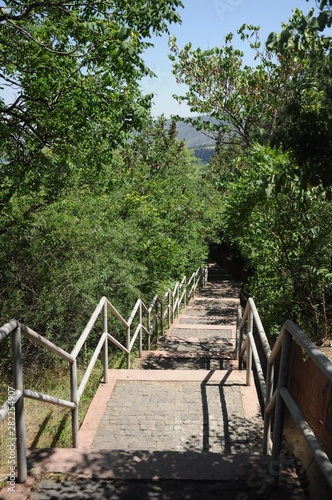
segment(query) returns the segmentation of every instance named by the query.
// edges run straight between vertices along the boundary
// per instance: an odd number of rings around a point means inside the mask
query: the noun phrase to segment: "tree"
[[[298,69],[288,83],[287,88],[289,98],[281,108],[272,144],[280,145],[286,150],[292,151],[296,162],[300,168],[304,186],[308,183],[316,185],[322,182],[326,188],[332,186],[332,177],[329,158],[332,152],[332,117],[331,96],[332,70],[331,57],[332,39],[324,33],[324,27],[330,23],[328,12],[323,12],[315,18],[313,8],[306,17],[301,11],[295,10],[293,17],[288,22],[283,24],[283,29],[281,33],[271,33],[266,44],[269,53],[278,57],[281,66],[292,64],[296,61]]]
[[[332,151],[331,64],[331,37],[324,35],[323,29],[328,20],[328,12],[323,12],[316,18],[312,9],[306,17],[300,10],[295,10],[290,20],[282,25],[281,34],[272,33],[267,40],[265,50],[260,40],[258,28],[243,25],[238,31],[243,41],[250,41],[249,47],[254,53],[257,63],[252,67],[244,64],[243,59],[244,53],[232,46],[233,34],[226,35],[224,47],[205,50],[193,50],[189,43],[179,53],[174,40],[171,40],[171,47],[175,48],[175,55],[170,56],[174,63],[174,73],[178,82],[187,84],[190,88],[184,96],[177,96],[178,100],[186,102],[194,113],[211,116],[214,120],[209,121],[198,119],[190,119],[195,126],[217,131],[220,144],[226,147],[230,144],[237,144],[244,148],[250,148],[255,142],[280,146],[293,152],[296,165],[300,168],[303,185],[324,183],[325,187],[331,186],[332,182],[329,160]]]
[[[65,193],[73,171],[78,168],[75,158],[84,140],[96,134],[107,136],[110,149],[127,138],[129,132],[142,126],[148,117],[151,97],[141,95],[139,80],[150,72],[141,58],[152,33],[159,34],[167,30],[168,23],[180,21],[176,8],[183,6],[179,0],[170,0],[152,3],[141,0],[131,3],[121,0],[110,2],[106,0],[88,1],[28,1],[20,2],[7,0],[0,13],[1,44],[0,49],[0,76],[3,89],[7,89],[0,99],[0,154],[1,168],[0,217],[2,234],[9,225],[16,223],[12,203],[18,196],[29,194],[32,198],[25,208],[25,216],[38,207],[55,199]]]
[[[278,150],[256,145],[250,152],[242,158],[243,167],[241,176],[235,176],[229,185],[224,201],[224,209],[222,214],[224,237],[227,242],[237,245],[246,261],[255,271],[246,289],[255,299],[261,313],[264,324],[270,332],[279,333],[280,324],[287,318],[291,318],[315,340],[331,336],[332,332],[330,327],[332,287],[331,238],[332,210],[331,204],[326,198],[324,188],[319,187],[303,190],[299,178],[293,178],[294,167],[291,155]]]
[[[222,195],[219,228],[222,240],[240,250],[241,256],[255,273],[244,289],[256,299],[266,326],[271,332],[289,316],[316,340],[331,336],[330,323],[332,311],[329,305],[332,296],[331,239],[331,194],[332,178],[330,164],[332,150],[331,67],[331,37],[324,32],[325,27],[331,25],[329,2],[321,2],[322,13],[315,17],[313,9],[307,16],[297,9],[287,23],[283,23],[281,33],[270,35],[265,46],[260,42],[258,29],[242,26],[238,31],[243,41],[249,41],[249,48],[254,51],[256,62],[251,68],[243,63],[243,53],[233,47],[233,34],[227,36],[223,47],[205,51],[192,49],[191,43],[178,52],[175,40],[171,40],[173,67],[178,81],[190,86],[185,95],[177,98],[186,101],[194,112],[213,117],[207,128],[218,133],[218,146],[207,176]],[[192,119],[193,124],[203,128],[207,120]]]
[[[156,289],[157,284],[161,290],[184,274],[192,273],[192,269],[200,265],[207,256],[209,234],[213,239],[215,213],[213,209],[213,191],[209,193],[207,184],[203,178],[203,168],[186,148],[185,143],[177,138],[175,120],[168,125],[164,118],[160,117],[155,123],[151,123],[142,133],[136,136],[131,144],[126,146],[121,154],[124,159],[126,172],[122,180],[125,192],[120,187],[119,196],[123,197],[119,216],[126,218],[133,218],[144,236],[139,247],[139,262],[144,262],[149,270],[148,281],[142,288],[151,295]]]
[[[218,132],[220,141],[226,146],[231,143],[241,144],[245,147],[250,147],[256,140],[265,141],[273,134],[280,104],[284,97],[285,93],[283,89],[287,81],[292,77],[293,69],[288,67],[280,68],[278,64],[272,61],[265,52],[261,50],[261,42],[259,38],[259,27],[243,25],[238,31],[243,42],[253,39],[248,45],[260,63],[253,67],[243,64],[244,53],[232,46],[233,34],[228,34],[225,38],[225,45],[220,48],[216,47],[205,51],[200,49],[194,50],[189,42],[179,53],[174,40],[169,41],[172,48],[176,47],[176,53],[170,56],[173,63],[173,71],[179,84],[184,83],[190,87],[184,96],[174,96],[180,101],[186,101],[192,111],[204,116],[209,115],[213,120],[209,121],[197,119],[190,120],[195,126]]]

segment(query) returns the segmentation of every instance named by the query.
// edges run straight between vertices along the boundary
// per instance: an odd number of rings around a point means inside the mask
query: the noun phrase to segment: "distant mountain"
[[[178,137],[185,140],[186,144],[189,149],[193,149],[199,147],[215,147],[215,141],[212,137],[208,135],[208,132],[204,132],[196,130],[191,124],[186,123],[179,121],[177,123]]]
[[[201,159],[204,163],[208,163],[211,159],[214,153],[215,145],[215,141],[209,133],[196,130],[192,125],[181,121],[177,122],[178,138],[184,140],[188,149],[193,149],[196,157]]]

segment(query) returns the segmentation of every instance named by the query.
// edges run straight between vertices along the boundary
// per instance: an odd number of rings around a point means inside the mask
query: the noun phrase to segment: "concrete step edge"
[[[226,455],[212,453],[160,451],[154,451],[86,449],[64,449],[55,448],[49,449],[28,450],[28,466],[29,474],[35,477],[39,477],[44,473],[58,473],[71,474],[75,477],[108,480],[174,480],[218,481],[218,490],[243,490],[249,491],[253,488],[262,487],[262,478],[269,482],[269,472],[270,457],[250,454]],[[282,460],[282,468],[281,481],[279,481],[279,490],[284,487],[288,492],[292,491],[292,500],[304,498],[294,469],[290,461]],[[258,486],[256,482],[259,478],[261,480]],[[286,493],[283,498],[290,498]]]
[[[138,358],[134,361],[137,362],[144,361],[145,358],[154,358],[183,359],[228,359],[233,360],[235,355],[232,353],[227,352],[227,353],[202,352],[182,351],[175,351],[159,350],[154,351],[143,351],[142,358]]]

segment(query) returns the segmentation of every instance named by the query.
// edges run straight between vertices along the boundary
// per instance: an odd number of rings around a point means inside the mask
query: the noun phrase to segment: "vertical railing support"
[[[164,328],[164,300],[162,300],[161,304],[160,308],[161,306],[161,310],[160,325],[160,333],[163,334]]]
[[[19,325],[11,334],[12,355],[13,363],[13,376],[14,388],[22,393],[15,406],[15,419],[16,439],[17,461],[17,479],[20,484],[27,480],[27,463],[26,454],[25,431],[24,408],[23,383],[23,367],[22,362],[21,339],[21,329]]]
[[[267,362],[266,385],[266,398],[264,406],[265,407],[264,414],[264,425],[263,448],[263,454],[267,456],[270,452],[270,444],[271,426],[271,422],[272,418],[270,413],[267,415],[266,410],[270,402],[273,394],[274,384],[274,365]]]
[[[151,333],[152,335],[151,328],[151,312],[149,309],[148,314],[148,319],[147,317],[148,325],[148,333],[149,331],[147,342],[147,350],[150,350],[151,344]]]
[[[246,385],[249,386],[251,385],[251,381],[252,361],[252,348],[251,343],[249,337],[249,333],[253,334],[253,313],[251,307],[249,307],[248,316],[248,321],[247,319],[248,327],[247,325],[248,330],[247,341],[247,350],[246,371]]]
[[[140,300],[139,315],[140,330],[139,333],[139,356],[141,359],[142,355],[142,323],[143,319],[142,308],[142,303]]]
[[[158,310],[158,300],[156,300],[155,307],[156,308],[155,313],[154,325],[155,327],[155,337],[157,338],[159,330],[158,325],[159,321]],[[162,306],[160,306],[161,310],[161,315],[162,313]],[[162,319],[161,321],[161,329],[162,327]]]
[[[279,390],[282,387],[286,387],[288,382],[288,371],[291,349],[291,342],[292,338],[290,333],[286,330],[285,331],[282,346],[279,369],[278,385],[278,389],[275,412],[274,415],[273,438],[273,443],[271,460],[273,465],[274,474],[273,481],[274,486],[277,486],[279,476],[280,460],[280,456],[282,443],[282,439],[284,418],[285,404]]]
[[[70,379],[71,401],[76,405],[74,409],[71,410],[72,414],[72,446],[77,449],[78,445],[78,431],[79,425],[78,402],[77,375],[77,364],[76,359],[70,365]]]
[[[130,327],[127,328],[126,343],[126,347],[129,352],[130,348]],[[126,353],[126,363],[127,369],[130,369],[130,351],[127,355]]]
[[[177,288],[176,303],[177,301],[177,311],[176,316],[179,317],[180,311],[180,306],[179,302],[180,298],[180,282]]]
[[[102,355],[103,371],[103,382],[106,383],[108,382],[108,339],[106,336],[104,343]],[[107,307],[107,301],[105,301],[103,308],[103,333],[108,333],[108,323],[107,312],[108,314]]]
[[[168,328],[170,328],[171,322],[171,304],[172,294],[170,288],[168,291]]]
[[[239,359],[240,350],[242,345],[242,343],[240,339],[241,335],[240,331],[240,327],[242,320],[242,309],[241,304],[239,304],[237,310],[237,317],[236,336],[236,347],[235,354],[236,358],[234,359]]]

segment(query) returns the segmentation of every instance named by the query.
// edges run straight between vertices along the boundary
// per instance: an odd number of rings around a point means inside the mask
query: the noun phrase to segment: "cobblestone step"
[[[206,316],[202,317],[196,316],[191,316],[181,315],[177,320],[175,325],[192,324],[216,325],[229,325],[230,323],[230,318],[226,316],[228,315],[223,314],[223,316]],[[231,319],[233,319],[233,312],[231,315]],[[235,325],[235,320],[234,323]]]
[[[136,359],[133,368],[139,368],[145,370],[229,370],[233,368],[233,358],[227,355],[218,353],[188,352],[158,351],[143,351],[142,358]]]
[[[283,459],[279,488],[272,490],[271,481],[275,472],[269,458],[246,454],[232,455],[208,454],[204,455],[190,451],[183,453],[170,452],[128,451],[122,450],[114,451],[98,449],[88,451],[79,449],[71,450],[50,449],[31,451],[30,458],[35,467],[35,478],[30,500],[66,499],[73,498],[82,500],[91,498],[98,499],[110,498],[116,500],[178,500],[235,500],[240,499],[263,500],[303,500],[303,495],[290,461]],[[56,472],[67,476],[55,479]],[[48,478],[47,471],[51,473]]]
[[[157,351],[153,353],[145,353],[140,364],[134,365],[146,369],[208,369],[212,370],[229,369],[232,365],[231,360],[235,359],[237,310],[239,302],[237,287],[228,275],[214,267],[210,272],[209,277],[213,276],[215,281],[210,281],[203,290],[200,290],[184,309],[165,334],[157,339]]]
[[[195,342],[191,341],[189,342],[177,341],[174,339],[169,339],[158,346],[160,347],[155,353],[156,359],[159,355],[160,359],[167,353],[169,358],[173,356],[174,359],[173,368],[175,367],[177,358],[193,358],[218,359],[216,360],[225,359],[235,359],[235,340],[223,339],[212,343],[207,343],[205,339],[201,342],[199,339]]]
[[[229,325],[220,325],[222,326],[199,324],[194,323],[192,324],[178,324],[174,326],[167,332],[165,336],[159,338],[159,339],[176,338],[181,338],[185,341],[191,341],[195,342],[197,338],[202,340],[200,341],[210,342],[216,341],[219,339],[223,340],[232,338],[234,335],[234,329]]]

